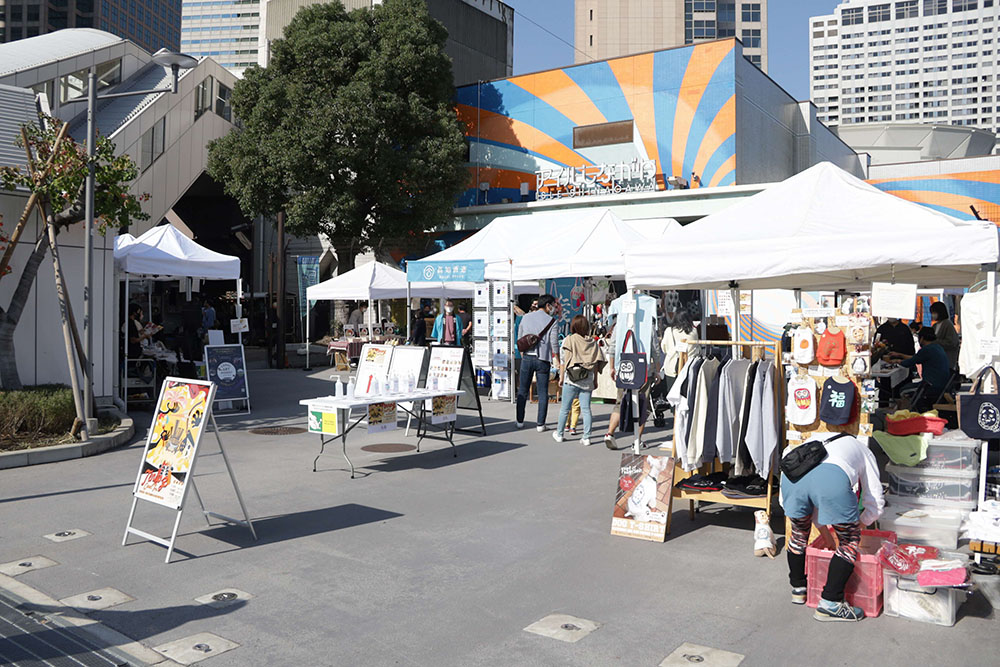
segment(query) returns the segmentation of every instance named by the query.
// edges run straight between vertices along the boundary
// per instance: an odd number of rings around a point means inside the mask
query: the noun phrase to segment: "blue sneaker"
[[[800,605],[804,605],[807,600],[807,587],[793,587],[792,590],[791,600],[793,604]]]
[[[856,622],[861,620],[866,616],[860,607],[854,607],[843,601],[839,602],[832,602],[821,598],[820,602],[814,614],[815,619],[822,622]]]

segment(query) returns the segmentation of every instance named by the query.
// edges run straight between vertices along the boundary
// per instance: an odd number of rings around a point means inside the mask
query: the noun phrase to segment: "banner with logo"
[[[317,256],[297,256],[297,262],[299,317],[303,319],[306,315],[307,302],[306,293],[307,288],[319,283],[320,263],[320,258]],[[312,301],[309,305],[311,307],[316,301]]]
[[[485,260],[464,260],[462,261],[408,261],[406,267],[407,281],[412,282],[485,282]]]

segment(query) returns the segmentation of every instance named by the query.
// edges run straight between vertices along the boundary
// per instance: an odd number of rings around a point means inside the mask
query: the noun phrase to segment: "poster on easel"
[[[412,375],[414,388],[419,387],[425,368],[427,356],[427,348],[420,346],[396,346],[393,352],[387,377],[399,377],[401,387],[406,387]]]
[[[147,439],[141,465],[133,490],[133,497],[178,510],[182,506],[205,423],[216,390],[214,384],[206,381],[169,378],[163,384]]]
[[[465,353],[464,348],[458,347],[436,346],[431,348],[427,379],[427,388],[444,391],[453,391],[459,389],[463,360]]]
[[[393,347],[389,345],[377,344],[365,344],[361,350],[355,384],[355,396],[362,397],[372,396],[381,390],[376,387],[383,387],[388,379]]]
[[[244,347],[240,344],[228,344],[226,345],[207,345],[204,349],[204,357],[207,370],[207,379],[216,384],[215,402],[226,401],[245,401],[249,412],[249,389],[247,381]]]
[[[621,536],[656,542],[665,542],[667,529],[667,518],[669,514],[675,467],[674,457],[647,454],[637,455],[630,451],[622,454],[618,475],[611,531],[612,535]]]

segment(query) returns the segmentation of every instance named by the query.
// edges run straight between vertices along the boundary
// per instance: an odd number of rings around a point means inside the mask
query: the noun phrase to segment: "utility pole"
[[[284,302],[286,282],[285,259],[285,236],[284,232],[285,220],[285,212],[280,210],[277,214],[277,243],[278,249],[276,270],[277,274],[276,287],[277,297],[276,301],[277,329],[276,351],[278,368],[285,368],[285,306]]]

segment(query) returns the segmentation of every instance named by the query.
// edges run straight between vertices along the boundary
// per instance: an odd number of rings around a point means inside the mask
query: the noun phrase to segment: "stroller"
[[[670,387],[668,383],[662,380],[658,380],[650,389],[650,399],[653,411],[653,423],[655,427],[661,428],[666,426],[667,415],[670,407],[667,397]]]

